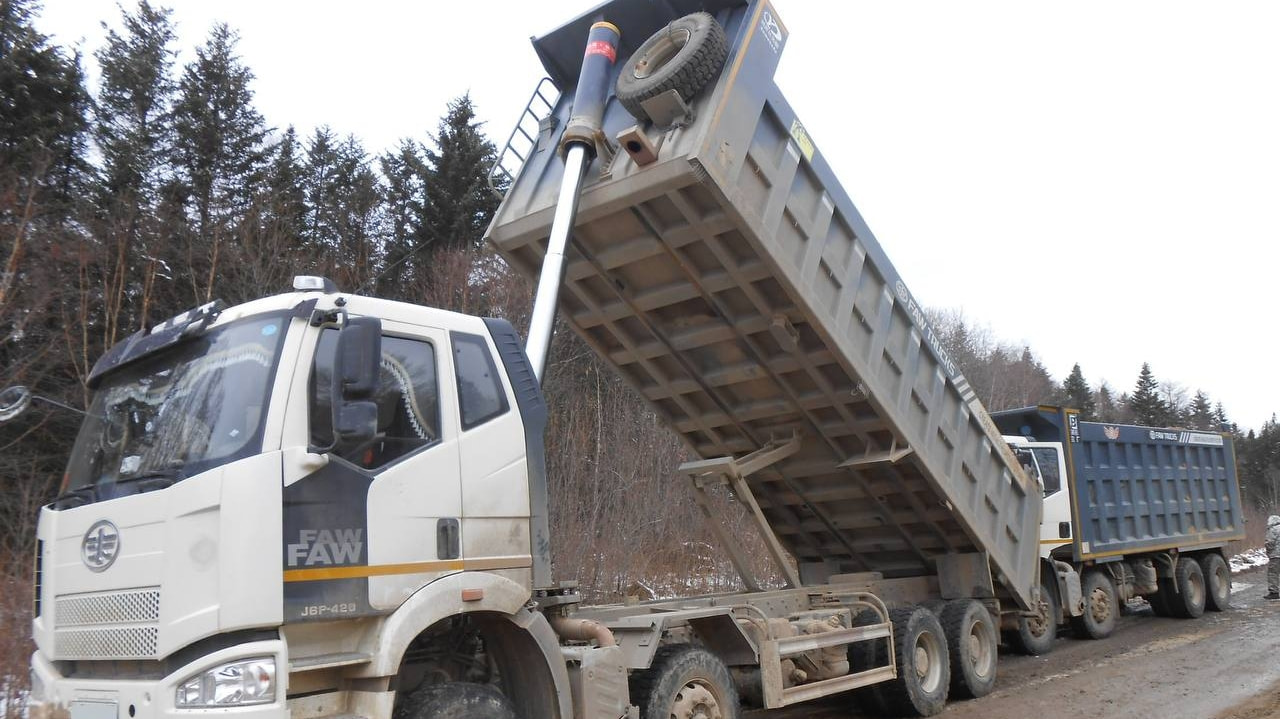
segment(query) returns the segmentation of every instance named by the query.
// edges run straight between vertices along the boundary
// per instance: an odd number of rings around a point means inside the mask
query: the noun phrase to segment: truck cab
[[[293,292],[227,308],[212,302],[133,336],[103,356],[90,377],[95,394],[68,464],[62,493],[39,517],[32,705],[69,708],[72,719],[218,713],[234,707],[255,715],[287,717],[286,697],[302,692],[314,698],[292,708],[294,717],[360,712],[359,703],[391,706],[391,682],[411,641],[441,618],[481,611],[504,617],[520,615],[547,556],[541,396],[509,323],[342,293],[324,279],[298,278]],[[350,687],[355,676],[372,677],[357,692]]]
[[[1068,553],[1072,542],[1071,501],[1066,479],[1067,475],[1062,446],[1060,442],[1036,442],[1020,436],[1003,436],[1029,476],[1036,478],[1044,494],[1043,513],[1040,532],[1040,556],[1047,559],[1056,554]]]

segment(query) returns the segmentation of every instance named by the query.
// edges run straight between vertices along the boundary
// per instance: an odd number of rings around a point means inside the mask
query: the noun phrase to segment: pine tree
[[[1190,405],[1187,420],[1188,426],[1195,429],[1208,430],[1217,430],[1217,418],[1208,396],[1204,391],[1198,389]]]
[[[486,177],[496,157],[496,150],[480,130],[469,95],[464,95],[448,104],[448,111],[432,139],[434,148],[425,151],[430,170],[426,181],[427,221],[424,238],[432,249],[477,247],[482,241],[483,233],[499,203],[489,188]]]
[[[101,157],[101,189],[106,201],[135,214],[154,205],[159,171],[172,147],[172,119],[170,111],[176,86],[170,75],[176,53],[172,48],[175,38],[170,9],[152,7],[146,0],[140,0],[135,13],[122,12],[124,35],[109,29],[105,46],[95,54],[102,72],[95,112],[94,134]]]
[[[326,272],[342,287],[358,288],[373,276],[374,249],[380,236],[381,189],[376,175],[369,166],[368,157],[358,140],[352,136],[340,141],[327,126],[317,129],[307,144],[304,165],[304,184],[307,208],[304,240],[318,255],[326,258]]]
[[[1158,393],[1159,385],[1152,372],[1148,363],[1143,363],[1133,394],[1129,397],[1128,402],[1135,423],[1147,426],[1164,426],[1169,413],[1167,408]]]
[[[220,22],[212,30],[205,44],[196,50],[196,57],[184,70],[179,85],[179,97],[174,110],[177,141],[175,156],[194,227],[193,247],[188,251],[193,287],[200,301],[210,297],[224,243],[233,237],[253,197],[255,180],[262,166],[265,129],[263,118],[253,106],[252,73],[236,54],[238,35]]]
[[[1108,384],[1104,381],[1099,387],[1094,398],[1097,421],[1112,423],[1120,422],[1119,404]]]
[[[79,55],[65,51],[49,43],[48,37],[36,31],[32,23],[40,5],[33,0],[1,0],[0,5],[0,196],[14,190],[24,202],[38,192],[44,208],[64,210],[80,188],[85,172],[84,147],[88,99]]]
[[[1077,362],[1061,387],[1065,406],[1076,408],[1081,411],[1081,419],[1092,422],[1096,417],[1097,413],[1092,391],[1084,377],[1080,366]]]
[[[430,170],[427,164],[422,146],[414,140],[404,138],[396,151],[386,153],[378,159],[385,186],[385,208],[388,233],[383,265],[377,277],[376,295],[392,298],[404,298],[409,287],[415,280],[415,266],[411,259],[420,252],[427,251],[426,185]]]

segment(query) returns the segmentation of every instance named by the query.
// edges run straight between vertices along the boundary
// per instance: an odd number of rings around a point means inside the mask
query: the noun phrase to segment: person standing
[[[1280,515],[1271,515],[1268,520],[1266,536],[1266,548],[1268,559],[1268,569],[1267,573],[1268,585],[1268,593],[1264,598],[1272,600],[1280,600]]]

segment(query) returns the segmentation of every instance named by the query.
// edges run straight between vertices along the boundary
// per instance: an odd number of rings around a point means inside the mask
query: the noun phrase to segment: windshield
[[[164,487],[184,478],[260,451],[262,428],[287,317],[278,314],[232,322],[104,376],[72,452],[64,486],[71,491],[57,502],[63,508]]]

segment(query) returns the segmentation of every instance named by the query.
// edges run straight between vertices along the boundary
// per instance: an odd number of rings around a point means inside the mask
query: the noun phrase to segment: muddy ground
[[[1076,640],[1064,626],[1053,652],[1041,658],[1001,654],[996,692],[982,699],[952,702],[940,716],[950,719],[1044,719],[1094,717],[1169,719],[1280,719],[1280,602],[1265,601],[1265,572],[1255,571],[1235,576],[1232,610],[1189,620],[1156,617],[1141,603],[1134,605],[1133,613],[1123,616],[1113,637],[1100,641]],[[773,711],[746,711],[747,719],[846,719],[867,716],[846,699]]]

